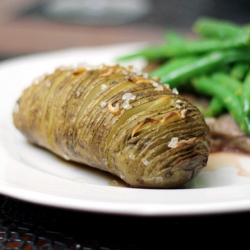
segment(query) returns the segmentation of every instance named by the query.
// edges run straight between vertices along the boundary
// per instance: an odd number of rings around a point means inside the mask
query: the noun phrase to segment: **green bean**
[[[235,48],[244,47],[250,45],[250,34],[244,34],[237,37],[224,40],[217,40],[213,39],[199,40],[191,41],[180,44],[161,45],[147,48],[136,53],[117,58],[118,61],[122,61],[139,57],[142,57],[150,61],[155,60],[159,60],[165,58],[170,58],[176,56],[182,56],[198,54],[205,53],[217,50],[223,50]]]
[[[243,87],[242,87],[243,89],[241,97],[241,102],[243,107],[243,111],[245,115],[250,116],[250,70],[249,70],[243,82]]]
[[[228,63],[236,61],[250,60],[250,49],[245,49],[243,50],[235,50],[217,51],[207,54],[199,58],[195,61],[185,66],[178,68],[174,70],[169,73],[167,73],[163,76],[161,78],[162,83],[168,84],[172,87],[177,87],[183,84],[191,78],[200,75],[208,73]]]
[[[173,45],[166,47],[165,53],[166,57],[176,56],[180,56],[193,54],[197,54],[204,53],[216,50],[221,50],[240,47],[250,45],[250,36],[245,34],[236,38],[233,38],[222,41],[213,39],[199,40],[191,41],[178,45]]]
[[[202,114],[206,117],[216,117],[221,114],[224,108],[223,104],[222,103],[217,97],[213,97],[210,102],[208,107],[204,110],[203,109]]]
[[[218,52],[214,52],[207,55],[203,56],[192,63],[190,63],[171,72],[166,74],[162,77],[161,76],[161,81],[162,83],[166,83],[170,85],[170,87],[178,87],[183,84],[189,79],[197,75],[203,74],[217,68],[217,67],[222,65],[223,61],[224,58],[222,53]]]
[[[243,112],[241,106],[240,99],[239,97],[234,95],[232,91],[228,88],[211,79],[202,77],[198,78],[196,78],[193,82],[194,87],[199,91],[205,94],[208,94],[217,98],[221,101],[227,110],[232,116],[235,120],[240,126],[242,130],[249,134],[250,134],[250,122],[249,117],[243,115]]]
[[[245,32],[243,28],[240,26],[234,23],[227,21],[217,19],[209,18],[199,18],[193,25],[193,31],[200,35],[207,38],[216,38],[223,39],[227,38],[236,37],[241,34]]]
[[[211,75],[211,79],[212,79],[217,82],[217,84],[223,85],[224,87],[228,88],[237,96],[239,96],[242,92],[242,83],[237,80],[230,77],[230,76],[223,72],[216,72]],[[223,105],[220,100],[216,97],[213,97],[212,101],[211,101],[209,106],[207,110],[205,110],[204,115],[207,116],[215,116],[219,115],[222,111],[223,109]]]
[[[169,45],[162,44],[164,45],[152,46],[151,46],[136,52],[116,58],[117,63],[118,62],[130,60],[138,58],[143,58],[148,60],[149,61],[162,60],[160,59],[166,58],[165,53],[164,55],[165,48]]]
[[[173,44],[183,44],[185,41],[184,37],[181,34],[171,30],[172,31],[166,31],[164,35],[165,41],[166,41],[168,45]]]
[[[237,80],[232,78],[228,75],[222,72],[216,72],[211,75],[211,79],[212,79],[219,83],[219,84],[224,86],[228,88],[232,91],[234,95],[238,96],[241,95],[242,91],[242,86],[241,82]]]
[[[246,33],[250,34],[250,24],[247,24],[243,25],[243,28]]]
[[[246,74],[249,69],[249,64],[246,62],[238,62],[240,63],[236,63],[232,68],[230,73],[230,77],[238,80],[243,80]]]
[[[179,69],[179,68],[189,64],[192,62],[196,61],[198,57],[196,56],[187,56],[185,57],[180,57],[171,59],[153,71],[149,73],[150,77],[156,77],[154,76],[160,77],[164,76],[164,75],[169,73],[173,71],[174,70]]]
[[[211,79],[215,80],[217,83],[222,85],[225,87],[229,88],[234,94],[239,96],[241,94],[242,90],[242,86],[241,82],[237,81],[236,79],[232,79],[230,76],[223,72],[216,72],[211,75]],[[215,97],[213,97],[211,102],[210,103],[208,108],[204,111],[203,112],[204,116],[208,117],[215,117],[219,115],[223,110],[223,105],[219,99]]]

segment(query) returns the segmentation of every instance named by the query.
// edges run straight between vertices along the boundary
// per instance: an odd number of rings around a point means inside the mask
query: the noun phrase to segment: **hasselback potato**
[[[206,165],[209,153],[209,146],[210,136],[209,129],[198,109],[178,94],[176,90],[171,90],[166,86],[161,84],[155,79],[150,79],[143,73],[130,66],[124,67],[118,65],[110,66],[103,65],[95,67],[58,68],[51,74],[45,75],[35,80],[31,86],[24,90],[17,102],[13,112],[13,118],[16,128],[20,130],[30,142],[45,148],[65,159],[85,164],[111,173],[117,176],[133,187],[166,188],[181,187],[198,174]]]

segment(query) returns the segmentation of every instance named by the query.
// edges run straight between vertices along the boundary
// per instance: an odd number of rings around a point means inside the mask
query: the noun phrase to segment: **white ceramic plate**
[[[86,167],[64,161],[50,153],[30,145],[20,133],[14,127],[12,123],[12,112],[15,102],[23,89],[29,85],[34,78],[45,73],[53,71],[55,67],[81,63],[97,64],[104,63],[113,63],[117,55],[135,50],[142,44],[129,44],[105,47],[87,48],[80,48],[27,56],[6,61],[0,64],[0,105],[1,109],[0,126],[0,193],[31,202],[65,208],[96,212],[120,214],[156,216],[210,214],[243,211],[250,210],[250,157],[243,155],[222,153],[211,155],[206,169],[195,178],[186,189],[160,190],[128,188],[108,174]],[[142,61],[138,61],[134,64],[142,65]],[[114,186],[114,182],[119,184]]]

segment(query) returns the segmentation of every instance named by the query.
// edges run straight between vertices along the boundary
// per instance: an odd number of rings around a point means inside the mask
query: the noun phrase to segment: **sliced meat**
[[[224,114],[217,118],[206,118],[206,122],[209,126],[210,128],[211,138],[211,142],[210,146],[211,148],[211,152],[224,151],[234,151],[239,152],[250,153],[250,136],[246,134],[242,131],[238,125],[234,120],[229,114]]]

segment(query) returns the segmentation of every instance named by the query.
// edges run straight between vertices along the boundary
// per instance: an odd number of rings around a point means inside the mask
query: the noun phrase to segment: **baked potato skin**
[[[132,187],[159,188],[174,188],[183,186],[198,174],[207,163],[209,152],[210,133],[203,117],[196,107],[192,105],[177,93],[162,85],[156,79],[150,79],[141,72],[137,72],[133,67],[109,66],[103,65],[95,68],[82,67],[74,68],[58,68],[52,74],[46,75],[35,81],[31,86],[24,90],[16,105],[13,114],[13,120],[17,129],[21,131],[30,142],[45,148],[65,159],[85,164],[111,173],[119,177]]]

